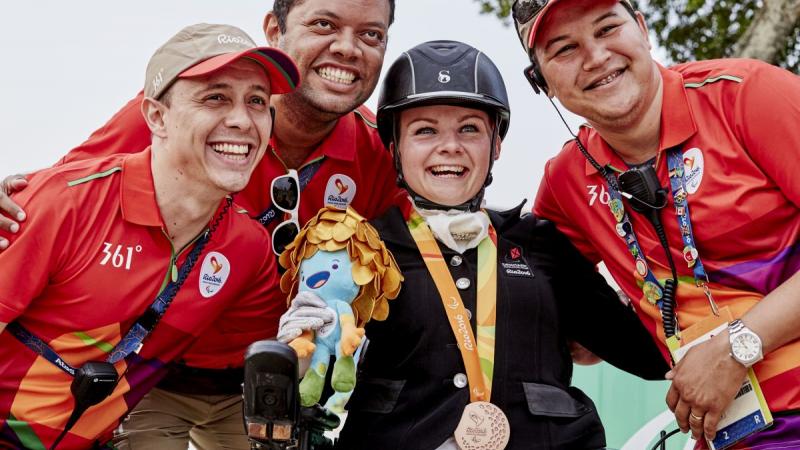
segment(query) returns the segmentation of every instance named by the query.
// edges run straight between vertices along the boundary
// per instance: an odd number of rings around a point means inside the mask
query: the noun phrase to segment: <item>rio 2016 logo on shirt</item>
[[[342,174],[334,174],[329,178],[324,195],[324,205],[340,209],[346,209],[354,199],[356,192],[356,184],[353,179],[346,175]]]
[[[684,177],[687,194],[694,194],[698,189],[702,181],[704,170],[704,158],[701,150],[695,147],[687,151],[683,154],[684,170]]]
[[[226,282],[230,274],[230,264],[227,258],[219,252],[209,252],[206,256],[201,267],[199,282],[199,289],[201,294],[204,298],[208,298],[214,295],[220,291]]]

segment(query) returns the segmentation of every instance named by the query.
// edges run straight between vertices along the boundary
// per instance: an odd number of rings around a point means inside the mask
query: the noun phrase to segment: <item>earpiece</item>
[[[546,96],[548,92],[548,89],[546,81],[541,73],[537,63],[534,61],[531,65],[524,69],[524,74],[536,94],[544,93]]]

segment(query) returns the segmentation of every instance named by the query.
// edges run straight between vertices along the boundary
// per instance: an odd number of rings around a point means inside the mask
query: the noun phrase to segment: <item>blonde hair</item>
[[[388,300],[398,297],[403,277],[393,256],[388,250],[375,229],[366,220],[350,207],[344,210],[325,207],[305,225],[293,242],[289,244],[279,258],[279,264],[287,270],[282,276],[280,282],[281,290],[288,294],[289,301],[297,294],[299,266],[303,260],[310,258],[319,250],[332,252],[346,248],[352,262],[352,272],[353,280],[360,288],[359,294],[352,303],[357,325],[361,326],[373,318],[379,321],[386,320],[389,311]]]

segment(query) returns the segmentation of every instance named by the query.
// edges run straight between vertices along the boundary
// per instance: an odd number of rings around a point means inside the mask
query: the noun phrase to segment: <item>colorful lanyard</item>
[[[413,210],[407,222],[411,234],[435,283],[463,359],[470,388],[470,401],[490,401],[493,376],[495,341],[497,293],[497,236],[494,227],[489,224],[488,235],[478,246],[477,316],[476,320],[478,338],[476,342],[468,314],[438,245],[426,222]]]
[[[144,340],[165,313],[199,258],[218,222],[216,222],[197,242],[180,268],[177,280],[169,282],[148,308],[136,321],[128,332],[109,353],[106,362],[114,364],[124,359],[132,353],[138,353]],[[71,366],[40,338],[26,329],[17,321],[8,324],[6,329],[22,343],[47,360],[70,375],[74,377],[76,369]],[[221,214],[223,216],[231,204],[230,200]]]
[[[667,154],[670,181],[674,202],[675,212],[684,245],[682,252],[684,259],[689,267],[693,272],[696,286],[701,287],[709,302],[712,311],[715,316],[719,316],[719,310],[708,287],[709,280],[703,264],[699,256],[694,237],[690,218],[690,214],[685,187],[684,165],[681,152],[677,149],[671,149]]]
[[[315,160],[304,166],[298,171],[299,189],[301,191],[308,185],[315,174],[319,169],[325,157],[320,157],[319,159]],[[263,225],[266,229],[278,216],[280,211],[271,201],[269,206],[262,212],[253,218]]]
[[[684,245],[683,254],[689,268],[693,269],[696,285],[703,288],[704,292],[709,300],[713,314],[718,315],[718,308],[707,285],[708,278],[696,247],[691,225],[685,185],[681,146],[677,146],[667,150],[667,157],[671,187],[677,220],[681,232]],[[643,252],[639,244],[628,215],[624,208],[621,195],[614,180],[609,175],[606,180],[610,197],[609,208],[616,221],[616,231],[626,244],[633,258],[636,272],[644,279],[642,290],[645,297],[650,303],[658,306],[659,310],[663,312],[663,292],[660,284],[650,269]],[[676,317],[676,328],[680,329],[677,325]]]

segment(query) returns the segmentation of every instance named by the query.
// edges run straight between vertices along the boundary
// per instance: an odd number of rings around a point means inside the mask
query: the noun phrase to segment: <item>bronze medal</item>
[[[501,409],[492,403],[481,401],[469,403],[465,408],[460,421],[454,433],[455,442],[461,450],[504,450],[510,438],[510,425],[507,418]]]

